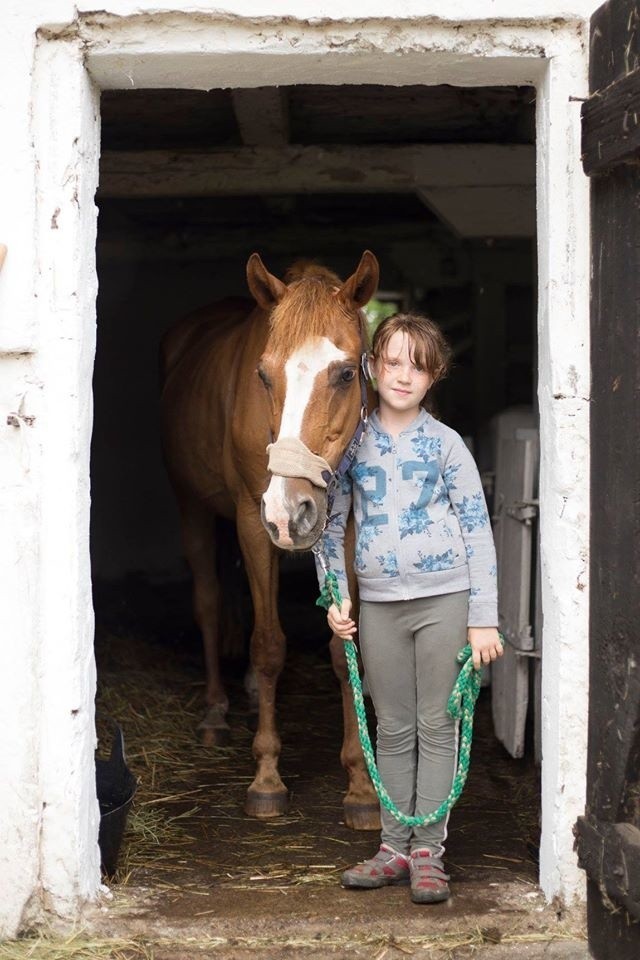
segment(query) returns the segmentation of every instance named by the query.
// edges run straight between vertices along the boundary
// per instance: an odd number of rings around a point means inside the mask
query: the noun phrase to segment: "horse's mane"
[[[353,321],[353,316],[337,294],[342,284],[340,277],[329,269],[314,261],[301,259],[293,263],[286,272],[284,279],[288,286],[287,295],[274,308],[270,316],[271,334],[268,347],[275,354],[287,355],[311,338],[325,335],[336,316],[346,322]],[[361,338],[366,338],[366,324],[362,311],[357,311]]]

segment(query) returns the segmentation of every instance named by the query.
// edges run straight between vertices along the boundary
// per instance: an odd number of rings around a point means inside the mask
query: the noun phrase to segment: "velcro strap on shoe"
[[[414,868],[420,873],[420,879],[432,879],[446,881],[450,880],[450,876],[445,873],[443,867],[426,859],[424,862],[417,862],[413,860]]]

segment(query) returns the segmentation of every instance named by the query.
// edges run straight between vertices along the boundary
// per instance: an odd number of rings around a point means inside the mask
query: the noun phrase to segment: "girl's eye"
[[[396,360],[390,360],[386,361],[385,365],[390,368],[394,368],[398,366],[398,361]]]
[[[351,382],[355,377],[355,370],[351,368],[345,368],[341,373],[341,381],[345,383]]]
[[[413,366],[415,371],[419,373],[420,373],[424,372],[424,368],[422,366],[414,364]]]

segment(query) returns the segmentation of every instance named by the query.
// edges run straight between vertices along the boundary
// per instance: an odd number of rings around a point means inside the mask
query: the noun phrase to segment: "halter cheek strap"
[[[363,440],[368,420],[368,408],[367,381],[370,377],[367,353],[363,351],[360,361],[359,375],[361,392],[361,403],[360,418],[353,436],[342,457],[336,469],[330,477],[329,482],[327,513],[327,524],[330,518],[336,489],[339,483],[349,470],[355,458],[357,451]]]

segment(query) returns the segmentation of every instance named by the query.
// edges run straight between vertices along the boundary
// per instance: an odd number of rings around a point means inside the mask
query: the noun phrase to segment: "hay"
[[[248,820],[243,811],[244,797],[256,770],[251,754],[253,735],[241,710],[232,710],[233,746],[222,748],[203,747],[195,734],[206,708],[202,663],[174,647],[104,633],[96,646],[98,661],[98,711],[116,719],[124,730],[128,763],[140,780],[116,876],[110,882],[192,894],[219,886],[237,890],[277,890],[305,886],[329,887],[338,883],[341,871],[371,850],[372,835],[354,834],[340,826],[345,779],[337,765],[341,710],[340,697],[330,663],[298,655],[286,666],[279,703],[279,726],[282,738],[281,770],[290,791],[289,814],[270,821]],[[537,836],[537,806],[533,782],[505,764],[489,763],[490,777],[484,776],[481,758],[479,777],[472,768],[469,786],[459,805],[461,812],[449,832],[473,839],[479,822],[505,823],[505,802],[518,832],[517,845],[486,852],[479,850],[461,865],[449,860],[451,868],[485,879],[486,875],[532,879],[531,858],[527,856],[526,843],[535,844]],[[480,758],[495,749],[492,731],[480,728],[474,749]],[[240,677],[230,695],[232,705],[243,701]],[[99,726],[100,740],[108,747],[110,730]],[[315,768],[312,797],[307,768]],[[300,722],[307,724],[301,737]]]
[[[295,804],[295,786],[301,775],[288,769],[285,779],[292,790],[289,814],[268,822],[248,821],[241,807],[255,772],[250,748],[253,736],[240,713],[233,716],[233,746],[221,748],[202,747],[195,732],[205,710],[201,665],[185,663],[184,656],[170,649],[159,651],[144,641],[104,634],[98,645],[98,717],[110,716],[122,726],[128,764],[140,780],[117,872],[109,881],[121,886],[147,882],[164,889],[185,890],[183,873],[206,871],[208,884],[247,890],[259,882],[262,889],[305,884],[334,885],[346,864],[318,864],[317,842],[329,840],[340,848],[349,848],[349,841],[302,832],[305,817]],[[318,783],[316,808],[341,815],[341,797],[334,778]],[[335,687],[330,665],[313,664],[314,691],[305,696],[306,703],[315,698],[326,704],[327,690]],[[291,744],[297,738],[286,730],[287,718],[280,722],[283,729],[283,765],[297,761]],[[290,678],[298,689],[309,689],[309,666],[295,663]],[[97,724],[102,752],[108,751],[112,727],[103,720]],[[260,880],[251,879],[256,873],[255,862],[269,860],[269,869],[260,869]],[[224,851],[232,845],[234,856],[228,863]],[[203,839],[209,851],[215,844],[216,858],[202,849]],[[191,893],[202,883],[195,875]],[[317,866],[308,866],[303,859],[313,860]],[[240,850],[242,865],[236,863]]]
[[[158,951],[183,951],[188,955],[223,953],[228,950],[259,954],[269,950],[308,951],[311,956],[317,951],[331,949],[346,954],[364,949],[369,956],[371,950],[379,951],[372,956],[383,957],[385,951],[390,949],[411,955],[418,949],[429,951],[429,956],[451,957],[453,951],[499,943],[506,945],[540,944],[560,941],[584,942],[586,938],[572,930],[501,935],[492,929],[475,928],[469,931],[453,931],[436,934],[421,934],[396,936],[388,934],[318,934],[306,937],[281,935],[254,937],[240,936],[234,937],[212,936],[208,937],[104,939],[87,936],[81,932],[64,940],[45,935],[0,944],[0,960],[152,960]]]

